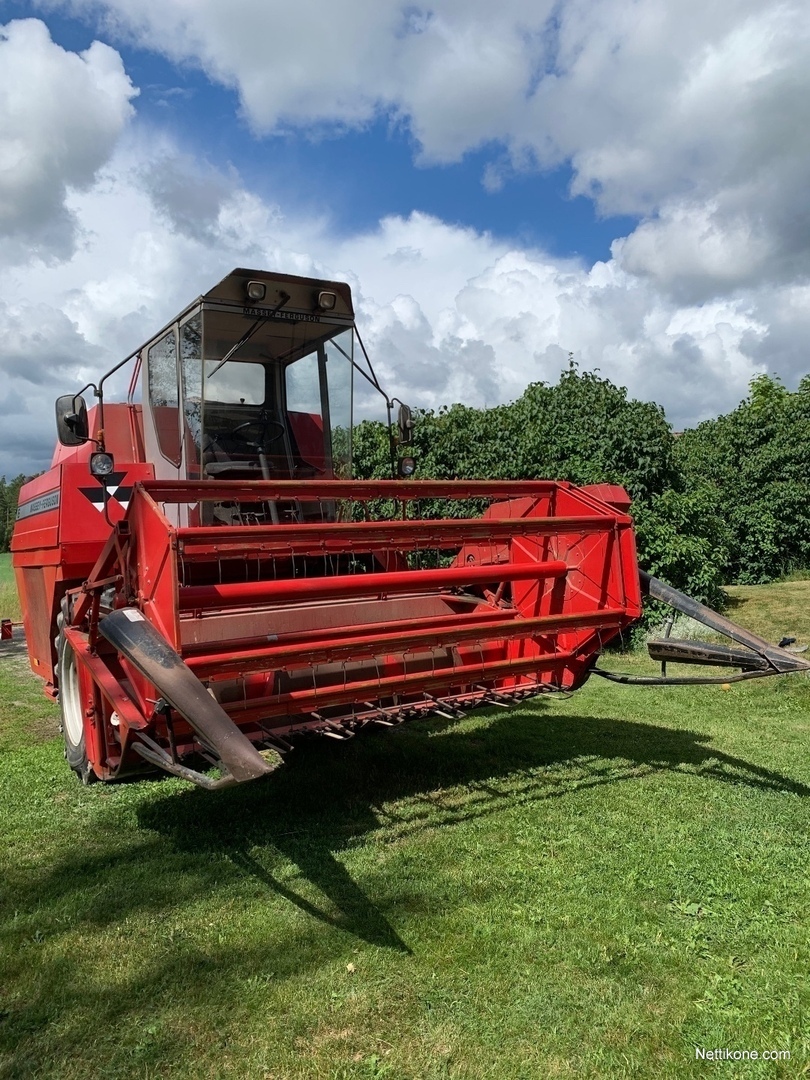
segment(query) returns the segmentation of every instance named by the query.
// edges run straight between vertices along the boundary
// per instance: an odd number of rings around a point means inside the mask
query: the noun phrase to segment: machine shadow
[[[443,721],[418,722],[385,736],[365,735],[348,744],[317,744],[293,753],[289,764],[265,781],[212,794],[195,789],[150,801],[138,810],[139,824],[162,835],[180,853],[228,858],[241,871],[316,918],[374,944],[409,951],[386,919],[356,884],[336,854],[371,834],[381,843],[392,842],[417,831],[494,814],[510,804],[540,803],[585,788],[631,781],[659,771],[695,773],[708,780],[809,796],[810,787],[781,774],[711,747],[710,736],[693,731],[601,717],[551,715],[535,709],[506,717],[500,712],[473,732]],[[280,856],[297,866],[301,876],[324,895],[339,915],[328,914],[265,868]]]
[[[421,721],[387,735],[361,737],[348,744],[315,744],[266,781],[214,793],[194,789],[161,793],[156,783],[135,811],[141,831],[132,828],[122,844],[117,826],[109,843],[102,837],[86,851],[75,851],[34,874],[21,867],[5,885],[9,918],[0,921],[0,950],[8,957],[4,973],[8,986],[21,977],[32,953],[22,947],[15,913],[37,913],[28,935],[41,931],[54,939],[69,931],[126,925],[128,915],[141,911],[168,946],[167,960],[134,975],[125,994],[111,993],[105,980],[88,980],[80,955],[58,950],[39,962],[36,986],[0,1020],[0,1075],[12,1077],[35,1075],[37,1061],[84,1052],[85,1035],[79,1019],[90,1001],[102,1024],[126,1024],[131,1011],[175,1001],[192,975],[210,1009],[239,990],[246,973],[272,971],[279,980],[323,964],[325,958],[345,955],[345,934],[405,956],[411,951],[391,924],[408,908],[408,896],[393,886],[387,899],[366,894],[341,859],[357,842],[385,844],[520,805],[543,811],[543,803],[591,788],[628,783],[662,772],[685,773],[711,783],[730,783],[764,791],[810,796],[810,788],[788,776],[718,750],[705,733],[602,716],[554,715],[545,703],[530,710],[486,716],[476,727]],[[271,934],[258,940],[220,944],[191,933],[184,937],[185,906],[217,892],[233,873],[244,875],[252,897],[277,897],[340,934],[304,934],[292,949]],[[182,1041],[165,1045],[166,1062],[182,1056]],[[179,943],[165,935],[180,932]]]
[[[233,864],[241,871],[314,918],[336,929],[344,931],[370,944],[410,954],[411,950],[402,940],[382,913],[362,891],[339,860],[326,848],[308,838],[302,842],[283,842],[286,838],[276,835],[271,842],[278,852],[296,864],[301,873],[311,884],[315,885],[337,910],[337,915],[331,914],[279,880],[252,854],[241,845],[232,846],[227,853]]]

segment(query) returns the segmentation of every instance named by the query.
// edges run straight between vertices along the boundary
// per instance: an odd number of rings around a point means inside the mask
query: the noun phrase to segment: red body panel
[[[92,570],[114,525],[123,519],[135,482],[153,477],[154,469],[143,461],[142,441],[138,434],[140,406],[112,405],[105,406],[106,442],[116,458],[115,476],[121,479],[110,486],[105,515],[103,487],[89,472],[89,459],[95,444],[89,443],[73,448],[57,446],[51,469],[22,487],[11,548],[32,670],[45,679],[50,689],[54,684],[56,621],[66,589],[80,585]],[[98,414],[96,409],[90,411],[90,430],[98,434]]]

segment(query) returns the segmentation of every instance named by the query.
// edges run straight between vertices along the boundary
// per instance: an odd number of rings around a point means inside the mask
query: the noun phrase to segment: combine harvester
[[[387,726],[434,714],[454,717],[481,704],[503,706],[535,695],[578,688],[589,677],[604,646],[639,617],[644,591],[733,639],[730,646],[668,640],[650,644],[653,658],[740,668],[727,681],[809,669],[806,661],[757,637],[638,570],[627,492],[609,484],[585,488],[558,481],[424,481],[412,479],[410,411],[383,394],[355,328],[350,289],[346,284],[237,269],[99,381],[89,413],[81,393],[57,400],[58,445],[51,469],[22,488],[12,548],[32,668],[59,701],[68,764],[84,780],[111,780],[154,765],[209,789],[268,775],[300,734],[346,739],[366,725]],[[360,387],[383,395],[392,437],[392,480],[354,481],[350,477],[354,390]],[[126,403],[104,402],[104,382],[128,362],[133,370]],[[663,683],[713,680],[662,677],[634,681]]]

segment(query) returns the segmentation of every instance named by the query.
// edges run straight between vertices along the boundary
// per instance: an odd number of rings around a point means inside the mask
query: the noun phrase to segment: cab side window
[[[180,327],[180,366],[183,401],[183,419],[185,456],[190,477],[199,475],[199,465],[202,440],[202,403],[203,397],[202,374],[202,354],[201,347],[202,325],[201,317],[198,313]]]
[[[159,447],[163,456],[176,465],[180,465],[181,455],[177,366],[177,351],[174,331],[171,331],[148,349],[148,363],[149,400]]]

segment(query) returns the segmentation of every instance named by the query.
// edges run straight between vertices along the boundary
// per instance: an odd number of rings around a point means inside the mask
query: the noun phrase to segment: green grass
[[[0,618],[10,618],[17,623],[22,617],[11,561],[11,555],[7,553],[0,553]]]
[[[656,1077],[795,1077],[808,1072],[808,828],[810,824],[810,682],[804,677],[707,688],[627,689],[593,679],[575,696],[472,716],[459,723],[432,722],[307,750],[267,782],[211,795],[170,779],[82,789],[67,772],[55,731],[55,713],[18,659],[0,655],[0,749],[4,758],[0,810],[5,842],[0,853],[0,1077],[107,1078],[435,1078]],[[751,589],[733,615],[778,637],[806,607],[798,582],[780,594],[782,606]],[[791,1051],[791,1062],[696,1063],[694,1047]],[[614,664],[638,666],[638,658],[621,656]]]
[[[784,636],[792,636],[804,643],[810,642],[810,579],[798,579],[757,586],[733,586],[725,588],[731,600],[727,613],[729,617],[744,624],[751,629],[777,642]]]

